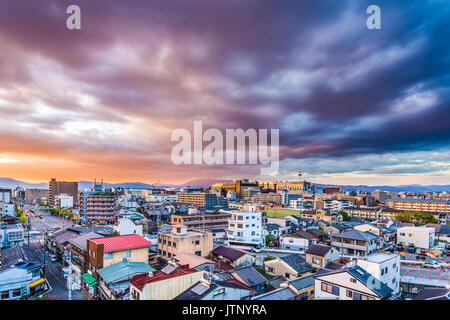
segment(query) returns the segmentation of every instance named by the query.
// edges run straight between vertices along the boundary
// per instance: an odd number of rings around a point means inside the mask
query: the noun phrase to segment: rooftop
[[[397,254],[379,253],[376,253],[372,254],[367,257],[367,261],[378,263],[381,263],[396,257],[398,256]]]
[[[290,300],[296,297],[296,295],[292,290],[287,287],[285,288],[280,288],[261,295],[255,297],[251,300]]]
[[[252,286],[267,282],[266,278],[259,273],[256,269],[251,266],[247,266],[249,267],[244,267],[236,269],[235,268],[235,272],[247,285]]]
[[[98,272],[103,279],[106,283],[110,283],[129,280],[133,275],[142,273],[146,273],[155,271],[155,269],[143,262],[120,262],[115,264],[114,264],[104,268],[99,269]]]
[[[126,235],[107,237],[98,238],[94,238],[89,240],[97,244],[104,244],[104,252],[107,252],[123,250],[136,248],[147,247],[151,246],[150,242],[141,236],[136,234],[132,234],[130,235]]]
[[[306,250],[306,254],[310,254],[323,257],[326,255],[331,248],[331,247],[326,245],[320,244],[313,244]]]
[[[137,288],[138,290],[142,291],[147,284],[156,282],[169,279],[194,273],[198,272],[202,272],[189,267],[188,265],[182,265],[173,269],[169,272],[165,272],[162,270],[158,270],[153,272],[153,276],[148,275],[148,273],[141,274],[133,276],[130,281],[130,284]]]
[[[249,253],[242,251],[227,247],[223,246],[220,246],[216,248],[211,252],[215,255],[219,255],[224,257],[233,261],[235,261],[245,255]]]
[[[308,272],[313,270],[312,266],[305,261],[299,254],[292,254],[280,257],[281,260],[287,264],[298,273],[303,273]]]

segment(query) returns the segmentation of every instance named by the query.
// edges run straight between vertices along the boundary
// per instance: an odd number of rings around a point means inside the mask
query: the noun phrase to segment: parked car
[[[440,263],[436,262],[437,261],[433,261],[429,263],[425,263],[424,266],[424,267],[429,268],[439,268],[441,267]]]
[[[417,255],[416,258],[418,260],[426,260],[426,256],[421,255]]]
[[[418,249],[418,254],[421,255],[426,256],[426,250],[422,249]]]
[[[416,252],[416,248],[413,246],[409,246],[408,248],[408,252],[411,253],[415,253]]]
[[[403,251],[404,249],[403,245],[399,244],[396,246],[396,249],[399,251]]]

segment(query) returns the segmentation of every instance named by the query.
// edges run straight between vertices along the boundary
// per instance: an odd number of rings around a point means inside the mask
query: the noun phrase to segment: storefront
[[[82,289],[90,299],[94,299],[96,296],[96,290],[97,282],[94,277],[91,274],[87,273],[86,273],[81,276],[82,280]]]

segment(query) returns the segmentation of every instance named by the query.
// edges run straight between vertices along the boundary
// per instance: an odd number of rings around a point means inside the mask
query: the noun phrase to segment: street
[[[48,212],[44,210],[39,211],[43,219],[29,215],[30,222],[32,227],[30,231],[31,232],[29,241],[30,243],[30,247],[38,250],[42,256],[42,263],[44,260],[44,228],[53,229],[58,227],[62,228],[62,217],[53,216]],[[47,252],[45,259],[45,277],[50,285],[51,289],[42,296],[55,300],[69,300],[69,293],[66,284],[66,280],[63,276],[63,272],[59,263],[55,262],[51,262]],[[72,291],[72,300],[85,300],[87,299],[81,291]],[[73,225],[72,222],[65,220],[64,222],[64,226]],[[28,245],[28,241],[25,241],[25,245]],[[33,234],[37,231],[40,233]]]

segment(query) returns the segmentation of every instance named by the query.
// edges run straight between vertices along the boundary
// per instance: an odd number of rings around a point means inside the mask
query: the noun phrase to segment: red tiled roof
[[[251,295],[253,295],[257,293],[254,289],[252,289],[244,284],[237,280],[234,279],[232,280],[225,281],[227,282],[236,284],[247,289],[251,290]]]
[[[193,273],[202,271],[194,269],[189,267],[189,265],[182,265],[168,275],[160,270],[154,271],[152,277],[145,273],[133,276],[130,280],[130,284],[131,284],[139,290],[142,291],[146,284],[150,283],[164,280]]]
[[[152,246],[150,242],[141,236],[136,234],[132,234],[130,235],[125,235],[108,237],[94,238],[89,240],[97,244],[104,244],[104,252],[123,250],[135,248],[146,247]]]

